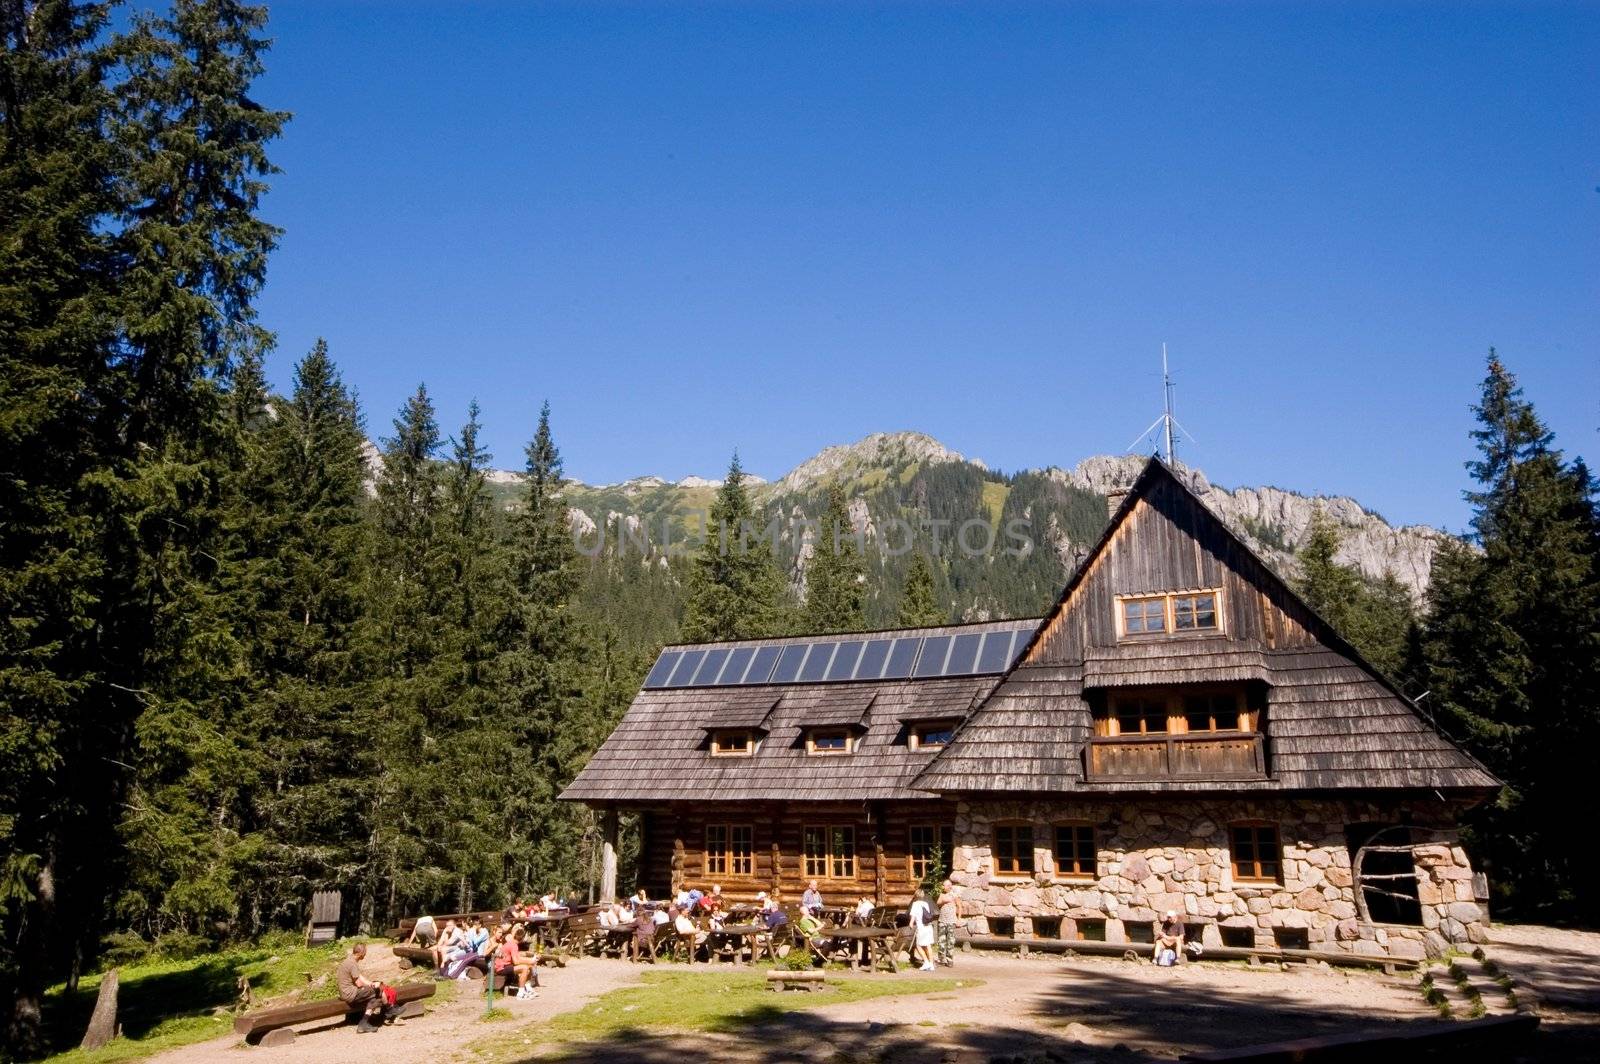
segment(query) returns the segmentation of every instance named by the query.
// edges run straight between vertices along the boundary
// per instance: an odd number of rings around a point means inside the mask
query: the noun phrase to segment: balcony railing
[[[1266,778],[1264,749],[1260,733],[1237,734],[1195,733],[1167,735],[1139,735],[1091,738],[1086,748],[1086,766],[1088,779],[1096,781],[1203,780],[1245,780]]]

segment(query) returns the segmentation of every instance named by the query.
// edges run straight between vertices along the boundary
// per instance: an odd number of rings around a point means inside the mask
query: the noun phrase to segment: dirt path
[[[366,1059],[398,1064],[420,1061],[438,1062],[466,1058],[465,1047],[488,1036],[514,1043],[521,1040],[520,1028],[580,1007],[608,991],[639,981],[640,968],[621,962],[586,958],[575,960],[562,969],[541,969],[542,986],[538,998],[524,1001],[501,997],[497,1003],[512,1014],[508,1019],[485,1022],[483,982],[458,983],[453,999],[441,1002],[429,998],[426,1016],[370,1034],[357,1034],[353,1025],[307,1026],[293,1045],[273,1048],[247,1047],[234,1035],[173,1050],[150,1058],[152,1064],[209,1064],[213,1062],[305,1064],[341,1064]],[[423,977],[417,972],[401,972],[387,946],[372,945],[363,969],[370,975],[393,981]]]

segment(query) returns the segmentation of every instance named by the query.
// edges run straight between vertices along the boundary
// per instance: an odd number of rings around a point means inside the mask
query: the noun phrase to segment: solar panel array
[[[996,674],[1006,671],[1023,651],[1035,628],[1031,626],[924,636],[837,637],[810,642],[763,646],[694,648],[664,651],[646,676],[644,688],[663,688],[835,682]]]

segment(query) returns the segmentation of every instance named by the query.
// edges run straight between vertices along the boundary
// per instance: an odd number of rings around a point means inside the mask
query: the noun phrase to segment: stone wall
[[[1455,810],[1442,803],[1412,803],[1403,807],[1341,800],[1184,798],[1015,802],[963,801],[957,811],[952,868],[965,930],[980,935],[992,933],[991,921],[1010,919],[1017,938],[1034,938],[1036,918],[1060,918],[1063,938],[1078,938],[1078,921],[1104,920],[1107,941],[1127,941],[1129,925],[1155,923],[1166,910],[1182,911],[1206,947],[1223,944],[1219,926],[1245,929],[1259,947],[1304,935],[1308,947],[1407,957],[1441,954],[1450,944],[1483,941],[1484,916],[1473,896],[1473,877],[1468,858],[1454,837]],[[1422,926],[1376,924],[1363,919],[1356,897],[1345,829],[1351,823],[1399,822],[1403,819],[1419,828],[1415,834]],[[1229,826],[1242,820],[1277,824],[1282,848],[1282,872],[1274,883],[1235,882],[1231,866]],[[1097,826],[1097,868],[1093,878],[1069,879],[1054,876],[1053,825],[1073,820]],[[1035,845],[1033,878],[995,877],[992,860],[993,825],[1001,821],[1032,823]]]

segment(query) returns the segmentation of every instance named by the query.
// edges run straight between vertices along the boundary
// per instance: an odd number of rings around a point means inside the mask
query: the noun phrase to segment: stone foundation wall
[[[1484,941],[1485,917],[1474,897],[1472,868],[1453,831],[1456,811],[1442,803],[1395,805],[1330,800],[1169,798],[1114,801],[961,802],[955,823],[952,878],[960,898],[961,919],[969,934],[993,934],[992,921],[1011,920],[1017,939],[1035,937],[1037,918],[1061,919],[1060,937],[1078,938],[1078,921],[1104,920],[1107,941],[1127,941],[1129,925],[1154,923],[1169,909],[1184,912],[1206,946],[1223,945],[1219,927],[1245,928],[1258,946],[1269,946],[1302,930],[1308,947],[1407,957],[1442,954],[1451,944]],[[1360,918],[1345,830],[1347,824],[1402,821],[1416,826],[1416,859],[1422,926],[1373,923]],[[1282,848],[1282,870],[1275,883],[1234,882],[1229,826],[1242,820],[1276,824]],[[1069,879],[1054,875],[1053,824],[1072,821],[1097,825],[1097,868],[1093,878]],[[1033,878],[993,876],[993,827],[997,822],[1032,823],[1035,845]]]

